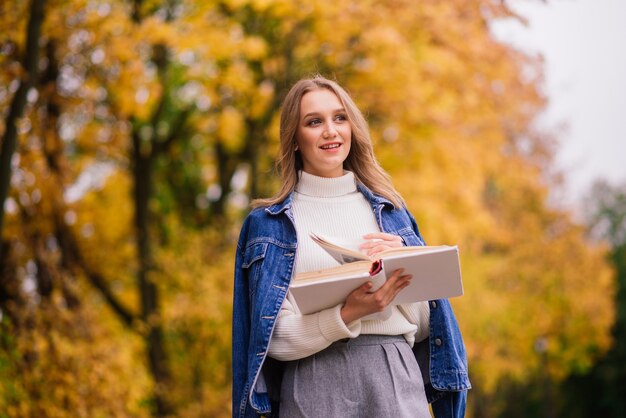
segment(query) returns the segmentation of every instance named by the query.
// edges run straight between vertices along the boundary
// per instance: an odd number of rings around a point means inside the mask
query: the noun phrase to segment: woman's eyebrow
[[[303,118],[306,118],[312,116],[316,116],[322,113],[323,112],[319,112],[315,111],[314,112],[310,112],[304,115]],[[333,113],[345,112],[345,109],[343,108],[339,108],[332,111],[330,112]]]

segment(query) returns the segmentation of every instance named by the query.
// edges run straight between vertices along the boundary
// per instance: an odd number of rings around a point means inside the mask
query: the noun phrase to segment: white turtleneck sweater
[[[357,189],[353,172],[347,172],[340,178],[322,178],[301,171],[299,181],[296,187],[292,204],[298,243],[295,264],[295,274],[303,272],[337,266],[337,262],[318,245],[311,240],[309,234],[314,233],[329,237],[337,237],[338,241],[363,242],[363,235],[380,231],[370,204]],[[425,339],[429,332],[429,308],[427,302],[400,305],[391,307],[391,316],[385,320],[356,320],[347,325],[342,321],[340,313],[341,305],[312,314],[302,316],[297,310],[289,293],[281,308],[269,346],[269,356],[284,361],[303,358],[320,351],[339,339],[356,337],[361,334],[403,335],[411,347],[417,341]]]

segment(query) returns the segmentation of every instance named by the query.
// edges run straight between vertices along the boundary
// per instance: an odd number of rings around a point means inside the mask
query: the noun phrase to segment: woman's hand
[[[358,247],[363,252],[365,252],[368,256],[372,256],[384,250],[391,248],[402,247],[404,244],[400,236],[380,232],[382,233],[375,233],[367,234],[362,237],[367,241]]]
[[[393,300],[400,291],[410,284],[411,275],[403,275],[403,269],[399,269],[394,272],[378,290],[374,292],[370,292],[372,285],[371,281],[359,287],[349,294],[344,305],[341,309],[340,313],[343,320],[346,324],[370,314],[383,311]]]

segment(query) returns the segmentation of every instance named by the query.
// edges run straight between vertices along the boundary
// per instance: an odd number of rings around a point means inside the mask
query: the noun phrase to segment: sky
[[[549,101],[545,114],[539,120],[540,125],[550,129],[566,128],[558,131],[559,146],[555,158],[556,168],[563,172],[565,181],[563,193],[564,205],[578,206],[595,179],[604,178],[615,184],[626,184],[626,0],[514,0],[507,3],[517,12],[528,19],[527,27],[513,19],[508,19],[493,26],[494,34],[500,39],[533,54],[541,54],[544,59],[545,82],[544,91]]]

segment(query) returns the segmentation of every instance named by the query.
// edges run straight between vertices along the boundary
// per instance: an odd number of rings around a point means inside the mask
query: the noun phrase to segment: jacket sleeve
[[[471,386],[468,375],[467,358],[466,350],[458,324],[450,303],[447,299],[433,301],[429,302],[430,316],[430,333],[429,338],[414,346],[413,350],[420,366],[422,372],[428,399],[432,404],[432,408],[436,418],[460,418],[464,416],[466,403],[467,391]],[[420,240],[426,245],[415,220],[411,213],[407,210],[406,212],[411,222],[412,228]]]
[[[250,308],[248,298],[248,279],[245,271],[242,267],[243,260],[242,251],[242,242],[245,242],[247,222],[244,222],[237,248],[234,272],[233,307],[232,328],[232,411],[238,411],[243,400],[243,392],[247,376],[248,364],[248,356],[250,329]]]

